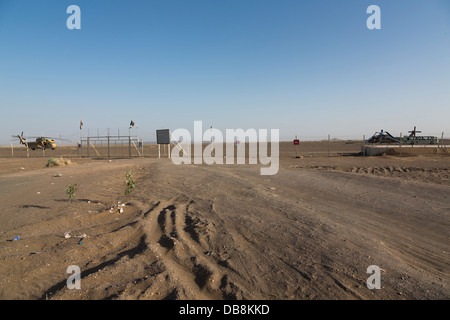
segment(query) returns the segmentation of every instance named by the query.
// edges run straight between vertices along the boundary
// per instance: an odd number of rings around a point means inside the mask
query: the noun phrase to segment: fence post
[[[108,160],[110,157],[110,137],[108,132],[107,141],[107,148]]]
[[[402,148],[403,136],[401,131],[400,136],[400,157],[402,157]]]
[[[90,155],[90,137],[88,137],[87,140],[87,156],[89,159]]]
[[[328,157],[330,157],[330,134],[328,134]]]
[[[131,159],[131,137],[129,134],[129,156]]]

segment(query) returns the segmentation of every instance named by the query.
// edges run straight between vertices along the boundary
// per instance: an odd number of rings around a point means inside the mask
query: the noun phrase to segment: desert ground
[[[180,299],[297,300],[310,299],[439,300],[450,299],[450,156],[427,155],[360,157],[358,143],[334,143],[312,142],[300,145],[298,159],[291,143],[282,144],[280,151],[280,169],[275,176],[261,176],[258,165],[175,165],[168,158],[144,157],[128,159],[89,159],[71,155],[71,165],[46,167],[49,156],[0,158],[0,298],[5,300],[72,299]],[[374,264],[381,269],[381,289],[369,289],[365,283],[371,275],[366,269]],[[81,271],[81,289],[68,289],[68,266],[77,265]],[[136,184],[134,190],[125,197],[125,175],[130,169]],[[77,184],[76,196],[70,202],[64,188]]]

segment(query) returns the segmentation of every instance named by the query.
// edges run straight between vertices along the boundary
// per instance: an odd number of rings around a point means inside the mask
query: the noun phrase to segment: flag
[[[83,123],[84,122],[80,121],[80,131],[82,129]]]
[[[134,127],[135,124],[134,121],[131,121],[130,124],[130,130],[133,126]]]

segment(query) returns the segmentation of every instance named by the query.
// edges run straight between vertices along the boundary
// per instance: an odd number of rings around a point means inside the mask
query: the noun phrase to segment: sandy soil
[[[450,157],[331,157],[321,156],[296,159],[291,148],[282,154],[280,171],[275,176],[260,176],[259,165],[174,165],[169,159],[139,159],[105,160],[73,159],[72,166],[45,168],[47,158],[0,159],[0,299],[7,299],[361,299],[450,299]],[[381,268],[381,289],[368,290],[366,284],[370,264]],[[81,268],[81,290],[69,290],[66,284],[71,264]],[[125,196],[125,173],[131,169],[137,186],[129,196]],[[78,184],[78,192],[70,203],[63,189],[69,184]],[[118,204],[125,204],[120,214]],[[65,238],[65,232],[70,232],[71,238]]]

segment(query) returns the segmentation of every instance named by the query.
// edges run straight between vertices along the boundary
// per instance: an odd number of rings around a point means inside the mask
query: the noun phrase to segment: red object
[[[300,140],[296,139],[293,141],[294,146],[295,145],[299,145],[300,144]]]

